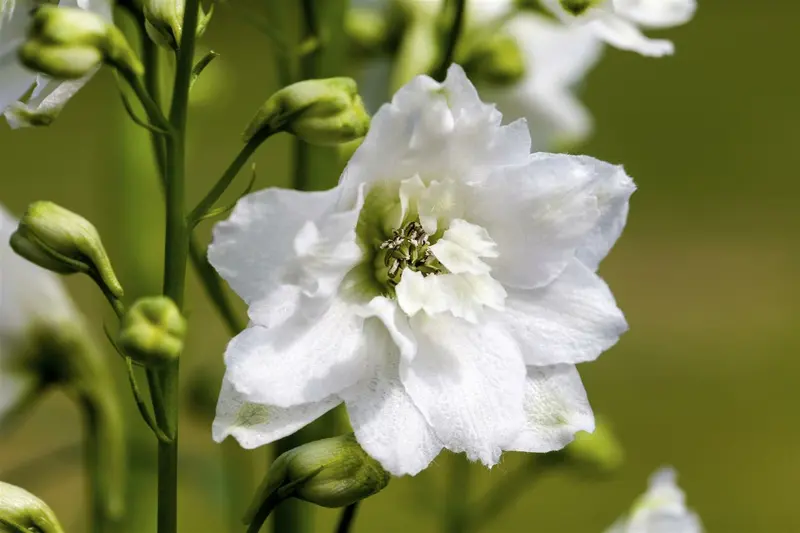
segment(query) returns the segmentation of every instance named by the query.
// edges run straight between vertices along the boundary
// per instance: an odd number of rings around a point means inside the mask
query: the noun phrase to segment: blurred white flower
[[[52,122],[71,97],[88,82],[92,74],[78,80],[56,80],[33,72],[23,67],[17,56],[19,47],[25,40],[33,10],[41,3],[37,0],[0,0],[0,110],[5,116],[11,128],[48,124]],[[77,7],[94,12],[108,21],[112,21],[112,3],[108,0],[61,0],[58,6],[69,7]],[[33,90],[26,101],[20,101],[28,93],[33,85]]]
[[[696,9],[696,0],[539,0],[558,17],[569,24],[585,24],[599,37],[614,47],[637,52],[643,55],[657,57],[674,54],[674,44],[668,40],[647,38],[639,28],[661,29],[681,25],[691,20]]]
[[[288,435],[344,401],[359,444],[394,475],[414,474],[425,468],[444,447],[490,466],[497,463],[503,450],[546,452],[564,447],[579,430],[593,431],[594,418],[575,364],[592,360],[615,343],[628,326],[609,289],[594,272],[623,229],[634,184],[621,168],[587,157],[530,153],[530,137],[524,120],[501,126],[502,114],[482,101],[460,67],[454,65],[442,85],[424,75],[415,78],[378,111],[363,145],[356,151],[336,188],[322,192],[269,189],[243,197],[228,220],[217,224],[209,254],[211,263],[249,305],[250,326],[229,344],[225,357],[227,368],[213,431],[217,442],[231,434],[249,449]]]
[[[676,485],[676,472],[670,468],[661,468],[650,477],[648,491],[636,501],[629,515],[618,520],[606,533],[702,533],[703,529],[699,517],[686,507],[684,492]]]
[[[41,376],[30,358],[38,333],[79,321],[74,307],[59,279],[56,275],[30,263],[15,254],[9,245],[9,238],[17,226],[17,221],[0,206],[0,423],[39,389]]]

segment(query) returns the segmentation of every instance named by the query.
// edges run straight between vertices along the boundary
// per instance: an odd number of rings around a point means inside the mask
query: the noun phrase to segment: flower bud
[[[185,8],[185,0],[144,0],[143,3],[146,31],[151,40],[160,46],[168,49],[177,51],[180,45]],[[205,14],[200,6],[196,34],[199,38],[204,32],[212,15],[212,10]]]
[[[375,10],[353,7],[346,12],[345,19],[345,32],[352,50],[357,57],[375,57],[386,51],[389,46],[391,31],[388,20]]]
[[[624,461],[624,450],[609,426],[602,419],[597,419],[594,433],[581,432],[577,433],[573,442],[565,448],[565,453],[569,459],[581,465],[590,467],[596,473],[604,474],[612,472],[620,467]]]
[[[116,276],[96,228],[84,218],[51,202],[39,201],[31,204],[21,219],[16,232],[11,236],[10,243],[15,252],[35,264],[49,270],[65,274],[80,272],[90,275],[104,290],[118,299],[123,296],[123,289]]]
[[[0,481],[0,531],[10,531],[52,533],[63,533],[63,529],[56,516],[47,504],[32,494],[21,488]]]
[[[58,79],[74,79],[83,77],[105,62],[120,70],[138,75],[143,74],[143,67],[121,32],[114,24],[108,22],[98,15],[84,9],[43,5],[34,14],[26,42],[20,47],[19,56],[22,63],[27,67]]]
[[[365,136],[369,127],[369,117],[358,94],[356,82],[349,78],[341,77],[337,78],[306,80],[290,85],[274,93],[261,108],[251,122],[244,134],[244,140],[248,142],[258,135],[283,131],[291,133],[311,144],[327,146],[340,144]]]
[[[341,507],[349,505],[375,494],[387,486],[391,476],[359,446],[353,434],[345,435],[324,439],[305,444],[282,454],[270,466],[264,483],[246,518],[248,524],[263,505],[275,505],[285,498],[294,497],[324,507]]]
[[[464,68],[468,76],[478,82],[484,81],[494,85],[510,85],[521,80],[525,73],[525,61],[524,54],[516,40],[511,35],[500,33],[476,43],[463,63]]]
[[[177,359],[182,351],[186,327],[185,320],[174,302],[165,296],[144,297],[136,301],[122,318],[119,337],[117,343],[124,353],[136,361],[147,366],[156,366]]]

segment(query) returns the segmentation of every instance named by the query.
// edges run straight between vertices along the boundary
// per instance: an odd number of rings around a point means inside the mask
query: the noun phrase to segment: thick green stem
[[[468,527],[469,509],[470,464],[460,455],[450,457],[451,463],[451,468],[446,495],[447,498],[444,519],[444,526],[443,531],[446,533],[465,533]]]
[[[437,67],[433,72],[432,78],[440,81],[444,79],[448,69],[455,57],[456,48],[460,37],[463,30],[466,7],[466,0],[447,0],[444,6],[445,14],[452,14],[450,21],[449,30],[447,34],[443,53],[440,61]]]

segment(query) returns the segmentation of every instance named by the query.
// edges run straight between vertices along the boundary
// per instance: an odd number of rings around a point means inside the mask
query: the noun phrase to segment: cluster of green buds
[[[277,91],[263,104],[245,131],[244,138],[245,142],[249,142],[253,139],[279,132],[288,132],[311,144],[326,146],[336,145],[364,137],[369,129],[370,118],[359,95],[356,82],[350,78],[340,77],[338,78],[307,80],[295,83]]]
[[[387,486],[391,477],[376,460],[369,456],[358,444],[353,433],[305,444],[282,454],[273,462],[259,491],[245,518],[245,523],[251,524],[255,521],[263,521],[272,509],[283,500],[294,497],[324,507],[343,507],[364,499],[377,493]]]
[[[108,64],[124,73],[139,75],[143,74],[143,66],[120,30],[111,22],[92,12],[77,8],[43,5],[37,9],[33,16],[27,39],[19,50],[20,61],[27,67],[58,79],[77,79],[85,76],[104,63]]]
[[[499,86],[511,85],[521,80],[525,74],[525,59],[523,51],[514,37],[503,32],[498,32],[488,36],[475,36],[461,61],[464,68],[468,75],[478,83],[487,83]]]
[[[148,35],[155,43],[166,48],[177,51],[180,45],[185,8],[185,0],[143,0],[143,11],[145,19],[145,28]],[[213,9],[206,14],[199,5],[198,21],[196,34],[199,38],[205,31],[213,13]]]
[[[88,220],[47,200],[31,203],[20,221],[17,231],[11,236],[10,243],[15,252],[29,261],[41,267],[61,274],[84,273],[94,279],[105,293],[118,300],[123,296],[123,289],[117,278],[97,230]]]

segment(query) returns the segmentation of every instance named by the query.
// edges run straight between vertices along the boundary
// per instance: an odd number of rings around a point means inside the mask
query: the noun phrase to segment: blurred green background
[[[626,233],[601,268],[632,328],[614,349],[580,368],[595,411],[610,421],[627,452],[624,467],[609,479],[591,481],[564,473],[538,477],[484,532],[600,532],[610,525],[644,489],[647,476],[661,464],[675,465],[690,503],[711,532],[800,532],[796,499],[800,471],[798,375],[800,371],[798,204],[800,177],[795,157],[800,140],[800,101],[797,97],[798,72],[786,53],[795,48],[800,4],[789,2],[703,1],[693,22],[666,34],[678,47],[674,58],[650,59],[611,49],[585,82],[583,99],[596,118],[596,134],[580,151],[624,165],[638,184]],[[126,121],[111,76],[105,71],[77,96],[51,128],[15,131],[0,125],[0,200],[18,215],[31,200],[51,199],[84,215],[97,225],[130,295],[154,292],[160,284],[163,206],[147,150],[147,137]],[[190,202],[198,200],[236,153],[242,129],[261,102],[276,88],[268,38],[222,5],[203,43],[223,54],[199,82],[190,125]],[[79,412],[62,394],[48,394],[27,420],[0,441],[0,479],[24,486],[50,503],[70,531],[85,530]],[[210,412],[182,417],[181,531],[224,532],[227,522],[220,463],[222,448],[210,440]],[[363,503],[355,532],[439,532],[450,456],[443,456],[418,478],[395,479],[385,491]],[[203,375],[217,387],[227,333],[192,274],[188,299],[191,333],[182,368],[184,385]],[[126,384],[119,387],[133,430],[133,520],[127,531],[153,531],[155,443],[137,416]],[[258,188],[289,182],[291,139],[280,137],[258,153]],[[102,340],[101,322],[114,323],[104,301],[87,279],[74,278],[67,284]],[[492,471],[473,466],[474,499],[503,484],[521,463],[521,457],[511,453]],[[318,509],[314,531],[331,531],[337,512]],[[252,451],[254,479],[265,470],[267,451]],[[206,241],[211,224],[205,223],[198,233]],[[328,152],[318,165],[331,165],[334,159]]]

